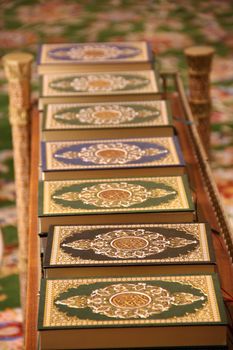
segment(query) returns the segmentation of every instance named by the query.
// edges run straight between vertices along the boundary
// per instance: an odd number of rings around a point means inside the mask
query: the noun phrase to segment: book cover
[[[79,344],[81,348],[106,347],[111,344],[121,347],[133,346],[155,346],[222,345],[226,342],[226,319],[216,274],[198,275],[142,276],[93,278],[62,279],[42,280],[39,315],[39,328],[43,347],[47,341],[49,345],[58,343],[55,333],[62,335],[64,341],[68,341],[67,345],[72,346],[80,338]],[[93,339],[93,335],[97,334],[94,330],[98,330],[99,337]],[[81,340],[82,334],[87,336]]]
[[[152,210],[159,211],[171,211],[194,210],[190,190],[188,189],[186,175],[182,176],[160,177],[154,177],[101,179],[62,181],[47,181],[41,182],[39,204],[39,215],[79,214],[116,212],[114,211],[127,212],[148,211]]]
[[[160,265],[164,265],[167,271],[171,273],[170,265],[175,266],[177,274],[184,264],[190,272],[190,264],[196,265],[197,271],[200,265],[210,265],[213,273],[215,261],[209,229],[207,225],[203,223],[194,223],[184,224],[168,224],[118,225],[100,225],[52,226],[48,235],[46,249],[44,268],[51,269],[49,277],[54,277],[56,274],[63,278],[68,272],[67,268],[71,271],[78,267],[76,273],[80,273],[81,267],[90,267],[93,275],[97,275],[99,266],[105,269],[110,265],[112,274],[115,266],[121,266],[129,273],[135,272],[135,265],[140,266],[141,273],[143,266],[149,266],[148,273],[151,268],[159,270]],[[82,273],[87,273],[87,269],[85,268]],[[57,273],[58,267],[62,268]],[[132,269],[127,268],[132,265]]]
[[[45,105],[43,112],[42,133],[43,140],[69,140],[78,140],[94,138],[109,138],[136,137],[172,136],[174,132],[170,106],[169,101],[161,100],[156,101],[114,102],[84,103],[73,103],[65,104],[57,103]]]
[[[155,73],[151,70],[145,71],[119,72],[91,73],[65,74],[59,73],[49,74],[42,76],[42,86],[41,97],[56,97],[69,96],[98,95],[110,96],[111,95],[121,95],[145,93],[146,94],[156,94],[159,90],[157,81],[155,77]]]
[[[152,61],[152,53],[149,45],[145,42],[139,42],[121,42],[82,43],[43,44],[40,48],[38,58],[38,64],[41,65],[62,65],[60,66],[75,64],[79,65],[82,64],[88,64],[93,65],[117,63],[117,64],[128,63],[133,63],[135,62],[140,63]]]
[[[131,138],[123,139],[119,139],[76,141],[45,142],[41,143],[42,171],[46,173],[45,176],[52,176],[46,179],[55,179],[56,176],[61,177],[59,173],[63,174],[64,179],[67,175],[67,170],[70,174],[72,170],[74,178],[82,178],[83,170],[94,170],[88,174],[93,177],[93,171],[102,169],[111,170],[113,174],[117,169],[123,169],[127,170],[126,177],[132,167],[132,173],[137,167],[143,171],[162,171],[161,169],[165,168],[164,171],[172,172],[174,167],[181,172],[185,165],[184,161],[177,137],[167,137],[165,138],[143,138],[137,139]]]
[[[172,124],[172,120],[169,101],[161,100],[156,101],[119,102],[112,103],[106,102],[84,104],[86,103],[54,104],[48,104],[45,108],[44,113],[42,131],[51,130],[91,129],[128,128],[158,127]]]
[[[155,177],[143,177],[96,179],[68,180],[58,181],[46,181],[40,182],[39,195],[39,214],[41,225],[40,229],[46,232],[49,225],[56,224],[61,224],[61,220],[64,224],[85,223],[98,223],[112,223],[121,222],[125,223],[140,222],[149,223],[173,221],[176,222],[192,222],[195,210],[186,176]],[[118,214],[127,214],[122,216]]]

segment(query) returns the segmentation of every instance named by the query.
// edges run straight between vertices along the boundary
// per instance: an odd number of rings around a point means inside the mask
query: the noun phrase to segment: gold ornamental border
[[[169,203],[153,206],[146,208],[144,206],[141,208],[137,208],[137,212],[145,212],[153,210],[157,211],[162,210],[172,211],[179,210],[189,210],[190,208],[186,191],[185,183],[184,182],[182,176],[172,176],[168,177],[137,177],[125,178],[103,179],[92,179],[90,182],[90,187],[96,184],[107,183],[117,183],[124,182],[128,183],[137,181],[152,182],[160,182],[167,185],[175,186],[178,194],[176,198]],[[66,186],[78,184],[86,183],[86,179],[81,180],[75,180],[53,181],[44,181],[43,194],[43,215],[61,214],[66,214],[67,210],[62,205],[58,204],[53,200],[52,196],[55,191],[60,189]],[[98,207],[97,209],[84,209],[70,208],[69,206],[69,213],[73,213],[75,214],[82,213],[111,213],[128,212],[135,213],[135,208],[120,208],[112,209],[104,208],[102,209]]]
[[[159,125],[164,126],[169,125],[168,109],[166,102],[161,100],[155,101],[143,101],[113,102],[85,103],[59,104],[48,104],[45,114],[45,130],[62,129],[90,129],[115,128],[143,126],[155,126]],[[108,107],[117,105],[121,106],[136,105],[134,106],[156,107],[160,112],[160,116],[156,117],[154,121],[137,123],[126,123],[115,125],[104,124],[98,125],[99,124],[90,125],[86,124],[82,125],[76,125],[68,124],[68,125],[60,123],[53,118],[54,114],[58,113],[62,110],[66,108],[82,108],[88,107],[92,108],[98,106]]]
[[[48,85],[57,79],[75,78],[75,73],[70,74],[68,73],[66,74],[62,73],[60,74],[51,74],[43,76],[42,87],[42,94],[44,97],[51,96],[80,96],[87,95],[91,96],[106,95],[117,95],[121,94],[121,90],[113,91],[109,91],[111,92],[105,90],[101,91],[90,92],[86,91],[71,91],[73,92],[67,91],[60,91],[58,92]],[[136,71],[124,72],[118,73],[119,72],[114,72],[82,73],[78,73],[76,74],[79,78],[91,76],[122,76],[120,77],[129,76],[139,76],[148,80],[148,85],[142,88],[125,90],[124,95],[132,94],[145,93],[156,93],[160,90],[156,81],[155,75],[153,70],[143,71]]]
[[[89,144],[92,146],[102,144],[106,145],[120,143],[124,144],[136,142],[149,142],[157,146],[157,145],[165,147],[169,152],[164,158],[157,160],[153,160],[149,162],[139,163],[132,161],[129,165],[127,162],[123,164],[118,164],[114,163],[114,168],[126,168],[146,166],[166,166],[173,165],[180,166],[180,161],[177,152],[176,146],[173,137],[160,137],[156,138],[141,138],[119,139],[99,140],[87,141],[89,140],[77,141],[61,141],[47,142],[45,147],[46,157],[46,166],[47,170],[82,169],[92,169],[107,168],[111,169],[113,166],[113,164],[102,164],[100,163],[96,165],[94,163],[93,165],[67,164],[63,162],[58,160],[52,155],[56,152],[62,148],[76,145]],[[140,157],[143,158],[143,155]]]
[[[220,322],[221,320],[220,312],[217,301],[213,281],[210,275],[195,276],[195,275],[185,275],[183,276],[169,276],[147,277],[125,277],[103,278],[86,278],[74,279],[52,280],[47,280],[46,284],[44,308],[43,313],[43,327],[67,327],[72,326],[76,327],[95,326],[133,325],[142,325],[161,324],[193,323]],[[54,303],[55,299],[62,293],[66,291],[70,288],[77,288],[81,285],[87,285],[100,282],[125,283],[131,283],[144,282],[149,283],[154,281],[169,281],[192,286],[201,290],[207,297],[207,301],[201,309],[193,313],[179,317],[172,317],[165,319],[159,319],[115,320],[97,321],[90,319],[81,320],[76,316],[69,316],[58,310]]]
[[[69,265],[75,264],[79,265],[79,263],[92,265],[109,264],[109,261],[103,260],[87,260],[72,256],[62,251],[60,244],[64,239],[68,237],[73,233],[83,233],[83,231],[97,229],[108,228],[110,231],[118,229],[138,229],[143,228],[147,230],[151,228],[172,228],[187,232],[199,240],[199,246],[194,251],[183,256],[179,256],[175,258],[156,259],[123,259],[111,260],[111,264],[115,265],[125,263],[136,263],[140,262],[147,263],[173,262],[196,261],[210,261],[209,249],[206,235],[205,224],[194,224],[181,225],[177,224],[169,225],[122,225],[114,226],[110,225],[88,226],[55,226],[54,231],[52,245],[51,249],[50,264],[55,266],[60,264]]]
[[[41,60],[40,64],[49,64],[53,63],[61,65],[68,64],[72,64],[75,62],[67,62],[67,60],[56,60],[50,57],[49,57],[48,53],[52,50],[58,48],[67,48],[75,46],[80,47],[80,45],[76,45],[75,43],[71,44],[67,44],[63,43],[65,44],[43,44],[42,49],[41,56]],[[147,62],[148,58],[146,42],[134,41],[130,43],[130,46],[140,50],[140,54],[135,57],[126,58],[122,59],[117,58],[113,60],[109,61],[108,59],[103,59],[103,62],[108,63],[112,63],[112,62],[116,63],[123,62],[121,63],[136,62]],[[129,43],[119,42],[120,43],[112,42],[108,42],[106,43],[95,43],[96,47],[96,44],[100,44],[102,46],[106,45],[106,49],[110,45],[121,45],[122,47],[127,46],[129,46]],[[82,44],[82,46],[90,46],[93,44],[91,43],[85,43],[87,44]],[[87,64],[93,64],[96,62],[88,61]],[[87,63],[84,61],[80,61],[80,64],[85,63]]]

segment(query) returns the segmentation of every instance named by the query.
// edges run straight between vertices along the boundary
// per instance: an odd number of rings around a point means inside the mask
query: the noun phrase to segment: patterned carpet
[[[108,41],[147,40],[152,44],[159,57],[162,68],[177,67],[182,73],[186,82],[186,64],[182,53],[184,48],[193,45],[207,44],[215,48],[216,52],[213,66],[212,83],[212,93],[213,105],[211,145],[212,165],[215,177],[225,205],[226,211],[233,220],[233,113],[233,62],[232,58],[233,42],[232,24],[233,20],[233,3],[229,0],[210,0],[206,1],[196,0],[162,1],[154,0],[67,0],[36,1],[26,0],[0,0],[1,9],[0,20],[0,45],[1,55],[15,50],[24,50],[36,54],[38,43]],[[0,250],[1,266],[0,289],[0,349],[22,349],[22,319],[19,298],[17,267],[17,232],[16,225],[15,192],[13,177],[12,150],[10,129],[7,116],[7,87],[2,68],[0,74],[0,105],[0,225],[1,229]],[[37,97],[37,87],[38,79],[34,66],[33,83],[33,95]]]

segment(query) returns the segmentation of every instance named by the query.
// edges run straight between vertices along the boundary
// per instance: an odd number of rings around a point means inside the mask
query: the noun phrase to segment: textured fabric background
[[[163,1],[155,0],[76,0],[54,0],[48,1],[14,0],[1,0],[0,25],[0,56],[13,50],[23,50],[36,54],[38,43],[109,41],[142,40],[149,40],[159,56],[161,66],[167,68],[179,68],[186,82],[186,65],[182,50],[191,45],[207,44],[213,46],[216,51],[213,67],[212,80],[212,97],[214,109],[212,116],[212,132],[211,136],[212,150],[212,164],[214,175],[223,198],[226,210],[233,219],[233,121],[232,117],[233,107],[233,62],[232,58],[233,42],[232,28],[233,18],[233,3],[229,0],[210,0],[206,1],[196,0]],[[17,233],[16,226],[15,193],[13,174],[11,136],[7,115],[7,85],[1,67],[0,74],[0,224],[2,231],[0,246],[4,245],[3,257],[1,261],[0,294],[0,349],[22,349],[22,319],[20,309],[17,270]],[[33,97],[38,97],[37,89],[38,81],[35,64],[33,70]]]

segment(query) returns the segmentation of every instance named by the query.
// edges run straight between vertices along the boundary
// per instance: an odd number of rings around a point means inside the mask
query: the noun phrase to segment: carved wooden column
[[[213,48],[206,46],[195,46],[185,49],[185,53],[188,65],[188,69],[190,89],[190,98],[189,100],[192,112],[194,117],[197,122],[197,127],[204,145],[207,154],[209,154],[210,148],[210,122],[211,110],[210,87],[210,76],[212,57],[214,52]]]
[[[30,105],[30,86],[31,64],[33,60],[33,56],[31,54],[23,53],[11,53],[3,56],[3,63],[6,76],[8,80],[9,98],[9,119],[12,130],[12,138],[14,157],[14,166],[16,195],[17,219],[19,246],[19,266],[22,307],[24,310],[26,293],[27,269],[28,230],[29,177],[30,137],[30,117],[29,113]]]

